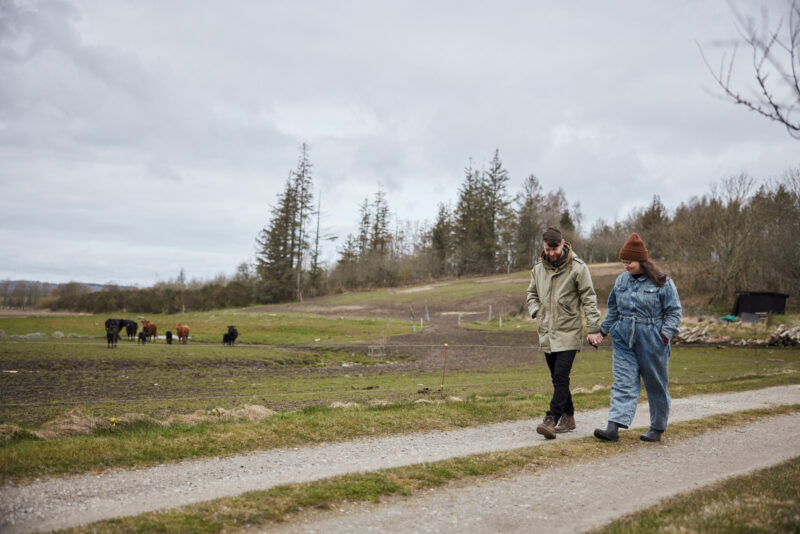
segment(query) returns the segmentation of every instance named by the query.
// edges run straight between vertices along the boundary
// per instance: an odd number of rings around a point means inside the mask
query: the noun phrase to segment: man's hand
[[[603,336],[600,332],[587,335],[587,339],[588,343],[595,347],[599,346],[602,342],[603,340]]]

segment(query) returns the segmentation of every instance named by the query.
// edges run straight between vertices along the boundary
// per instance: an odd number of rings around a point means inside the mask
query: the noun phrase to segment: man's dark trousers
[[[547,415],[552,417],[557,423],[561,415],[565,414],[570,416],[574,415],[574,408],[569,387],[570,383],[570,373],[577,350],[564,351],[549,353],[545,353],[546,360],[550,371],[554,392]]]

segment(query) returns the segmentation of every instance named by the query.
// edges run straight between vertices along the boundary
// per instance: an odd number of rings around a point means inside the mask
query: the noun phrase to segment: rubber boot
[[[594,429],[594,436],[599,439],[609,441],[616,442],[619,440],[619,436],[618,429],[621,425],[613,421],[609,421],[606,430],[598,429]]]
[[[661,440],[661,436],[664,430],[658,430],[651,428],[645,433],[640,436],[640,440],[647,442],[656,442]]]

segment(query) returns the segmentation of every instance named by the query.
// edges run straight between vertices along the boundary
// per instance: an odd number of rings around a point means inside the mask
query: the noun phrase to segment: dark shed
[[[762,313],[784,314],[786,299],[790,296],[787,294],[772,292],[738,291],[737,293],[732,315],[741,316],[742,312],[751,314]]]

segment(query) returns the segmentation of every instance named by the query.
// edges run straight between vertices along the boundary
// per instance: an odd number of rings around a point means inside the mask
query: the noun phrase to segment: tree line
[[[783,292],[797,298],[800,279],[800,166],[785,172],[783,176],[757,185],[754,179],[744,174],[728,177],[713,185],[709,193],[682,203],[671,214],[656,195],[648,207],[633,212],[625,221],[609,224],[599,220],[593,227],[583,245],[585,256],[592,262],[615,258],[620,244],[631,231],[638,231],[647,244],[651,257],[668,263],[673,276],[684,288],[704,296],[709,304],[732,302],[736,290],[759,290]],[[790,299],[789,305],[796,308],[798,304]]]
[[[11,308],[32,308],[38,306],[41,300],[51,294],[55,289],[56,285],[34,281],[20,281],[2,280],[0,283],[0,306]]]
[[[618,249],[631,232],[637,231],[647,243],[652,259],[669,263],[669,270],[682,289],[705,295],[709,304],[730,303],[736,290],[775,290],[797,295],[800,271],[800,167],[787,170],[783,176],[758,184],[748,175],[731,176],[716,183],[706,195],[690,198],[671,212],[655,195],[650,204],[617,221],[598,220],[587,232],[582,227],[582,215],[579,202],[570,204],[562,188],[546,191],[537,177],[530,173],[514,195],[508,189],[510,177],[496,149],[487,168],[477,168],[469,161],[453,205],[440,203],[432,223],[402,221],[391,210],[387,193],[380,189],[362,200],[354,226],[358,230],[341,240],[334,263],[325,265],[320,258],[322,243],[334,237],[320,234],[321,201],[314,202],[313,168],[307,144],[301,145],[296,167],[291,170],[269,213],[267,222],[255,237],[257,252],[252,263],[242,263],[233,276],[221,276],[209,281],[186,281],[183,271],[177,278],[145,289],[106,288],[97,292],[81,291],[78,283],[60,287],[54,294],[38,302],[52,308],[102,312],[126,310],[151,313],[209,309],[291,301],[313,296],[370,288],[389,287],[429,280],[516,271],[530,268],[541,253],[541,234],[548,225],[560,226],[577,253],[589,262],[617,261]]]

